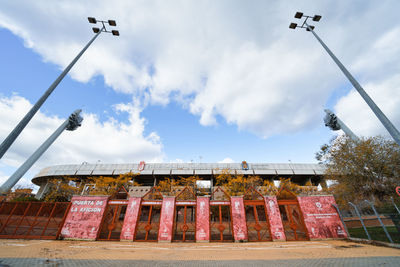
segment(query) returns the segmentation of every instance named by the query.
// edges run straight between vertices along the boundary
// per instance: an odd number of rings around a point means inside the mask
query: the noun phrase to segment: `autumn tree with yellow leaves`
[[[258,176],[251,175],[246,177],[243,174],[233,175],[230,170],[226,169],[220,171],[216,177],[215,176],[216,184],[214,185],[223,187],[229,195],[233,196],[237,196],[245,194],[252,186],[255,190],[259,189],[263,195],[275,195],[277,192],[277,188],[272,181],[268,180],[263,180]]]
[[[199,192],[203,192],[204,188],[199,187],[197,183],[197,181],[198,181],[202,180],[197,176],[191,176],[187,177],[179,177],[179,179],[174,179],[166,178],[162,180],[159,181],[156,187],[162,194],[167,195],[174,195],[178,192],[174,192],[174,188],[175,189],[179,187],[190,187],[191,189],[194,193]]]
[[[44,198],[44,201],[55,202],[60,202],[69,201],[73,195],[79,194],[90,195],[112,195],[116,193],[123,185],[127,191],[130,188],[128,187],[140,185],[132,180],[138,174],[129,173],[125,173],[120,175],[116,177],[109,177],[105,176],[93,177],[82,179],[74,177],[65,177],[57,179],[52,179],[49,181],[50,189]]]
[[[337,183],[330,187],[339,204],[347,204],[348,201],[360,201],[366,199],[372,200],[376,203],[381,202],[395,195],[395,188],[400,185],[400,148],[394,141],[379,137],[363,138],[358,141],[355,141],[345,136],[341,136],[322,146],[320,151],[316,153],[316,158],[327,166],[325,177],[326,180],[332,180]]]

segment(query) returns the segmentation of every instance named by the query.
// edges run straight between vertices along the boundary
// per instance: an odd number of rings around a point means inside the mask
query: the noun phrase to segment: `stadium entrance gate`
[[[284,188],[282,188],[277,196],[279,208],[286,237],[286,241],[290,241],[309,240],[307,231],[304,223],[304,219],[301,211],[299,205],[296,195]]]
[[[196,196],[190,187],[186,187],[176,196],[174,226],[173,241],[184,242],[195,242],[196,234]]]
[[[267,213],[265,207],[265,202],[262,194],[252,187],[250,187],[244,196],[244,201],[246,221],[248,234],[248,241],[270,241],[272,240],[270,231],[270,227]]]
[[[211,193],[210,210],[210,242],[232,242],[234,241],[232,229],[231,212],[230,197],[222,188],[218,187]]]
[[[153,187],[147,194],[142,197],[142,200],[138,218],[138,222],[136,228],[134,239],[136,241],[150,241],[154,242],[158,241],[158,236],[160,220],[162,203],[162,194],[157,190]]]

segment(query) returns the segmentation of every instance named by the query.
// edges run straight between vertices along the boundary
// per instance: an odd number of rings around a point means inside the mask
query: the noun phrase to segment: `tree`
[[[338,201],[339,204],[347,204],[348,201],[360,201],[366,199],[370,199],[376,202],[382,202],[387,198],[394,194],[396,186],[400,185],[400,147],[394,142],[379,136],[368,138],[363,138],[358,141],[352,140],[346,136],[341,136],[331,140],[330,144],[324,144],[316,155],[317,160],[326,165],[325,180],[333,180],[336,182],[331,188]]]
[[[70,201],[70,198],[75,194],[79,194],[81,190],[82,192],[83,186],[82,188],[83,184],[79,182],[77,178],[62,177],[64,178],[58,179],[55,178],[48,181],[49,187],[50,185],[50,190],[46,193],[43,199],[44,201],[49,202],[65,202]]]
[[[178,192],[174,192],[174,190],[178,187],[190,187],[193,191],[194,193],[199,192],[204,193],[205,189],[201,187],[198,186],[197,181],[198,181],[202,180],[197,176],[191,176],[187,177],[179,177],[179,179],[171,179],[166,177],[164,180],[160,180],[157,185],[156,187],[162,194],[167,195],[174,195]]]
[[[85,178],[87,179],[82,179],[74,177],[66,177],[54,179],[49,180],[50,189],[44,197],[44,201],[55,202],[62,202],[69,201],[73,195],[80,194],[82,193],[86,195],[112,195],[123,186],[128,190],[130,186],[136,186],[140,184],[132,181],[137,174],[130,173],[120,174],[120,175],[116,177],[108,177],[104,176]]]
[[[245,176],[241,174],[233,175],[230,170],[226,169],[220,172],[215,178],[216,182],[216,186],[220,186],[224,188],[229,195],[234,196],[239,196],[244,194],[248,190],[252,187],[257,190],[261,190],[264,195],[274,195],[277,193],[277,189],[272,181],[266,180],[263,181],[259,176],[249,175],[251,176]]]
[[[129,173],[121,174],[116,177],[108,177],[104,176],[94,177],[88,179],[88,183],[92,185],[89,189],[87,193],[89,195],[112,195],[118,191],[123,185],[127,191],[130,187],[135,185],[139,185],[137,183],[133,182],[133,178],[138,175],[130,172]]]

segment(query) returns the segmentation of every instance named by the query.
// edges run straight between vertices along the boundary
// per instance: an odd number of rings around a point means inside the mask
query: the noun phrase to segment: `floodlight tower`
[[[4,194],[8,192],[22,177],[40,157],[50,146],[61,134],[64,130],[73,131],[80,127],[83,119],[80,115],[81,110],[77,110],[71,114],[67,120],[62,123],[56,131],[36,150],[20,167],[20,168],[15,171],[13,175],[11,175],[7,181],[0,187],[0,194]]]
[[[105,24],[112,26],[116,26],[115,20],[101,21],[91,17],[88,18],[89,23],[95,24],[99,21],[102,25],[101,29],[96,27],[92,28],[95,35],[88,43],[64,70],[59,76],[50,86],[47,90],[35,104],[31,109],[12,131],[7,137],[0,145],[0,160],[6,152],[29,122],[39,109],[46,100],[62,80],[79,59],[83,54],[100,34],[102,32],[112,33],[115,36],[119,36],[119,31],[115,30],[109,31],[106,28]]]
[[[326,51],[331,57],[351,83],[359,93],[390,134],[397,144],[400,145],[400,133],[391,122],[374,102],[357,81],[345,67],[319,37],[314,31],[314,26],[308,24],[307,21],[311,17],[313,21],[317,22],[321,19],[320,15],[309,16],[305,15],[301,12],[296,12],[294,17],[298,19],[305,18],[301,26],[298,26],[297,23],[290,23],[289,28],[293,29],[300,28],[304,28],[312,33]]]
[[[333,112],[328,109],[325,109],[326,115],[324,118],[325,126],[329,127],[331,130],[335,131],[339,130],[343,130],[345,134],[349,136],[353,141],[359,141],[359,138],[343,123]]]

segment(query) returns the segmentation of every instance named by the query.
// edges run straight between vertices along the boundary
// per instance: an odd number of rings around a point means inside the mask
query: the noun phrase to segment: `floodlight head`
[[[317,22],[321,19],[321,15],[315,15],[312,20]]]
[[[310,31],[310,29],[309,29],[310,27],[312,31],[313,29],[314,31],[315,26],[309,26],[309,28],[307,26],[307,29],[305,30]]]
[[[289,26],[289,28],[294,29],[296,29],[297,25],[296,23],[291,23]]]
[[[111,26],[116,26],[116,21],[114,20],[108,20],[108,24]]]
[[[112,30],[112,34],[115,36],[119,36],[119,31],[116,30]]]
[[[303,13],[301,12],[296,12],[295,16],[294,17],[298,19],[301,19],[303,15]]]
[[[89,24],[90,23],[96,24],[97,22],[97,20],[93,17],[88,17]]]
[[[101,30],[99,28],[93,27],[92,29],[94,33],[97,33]]]

